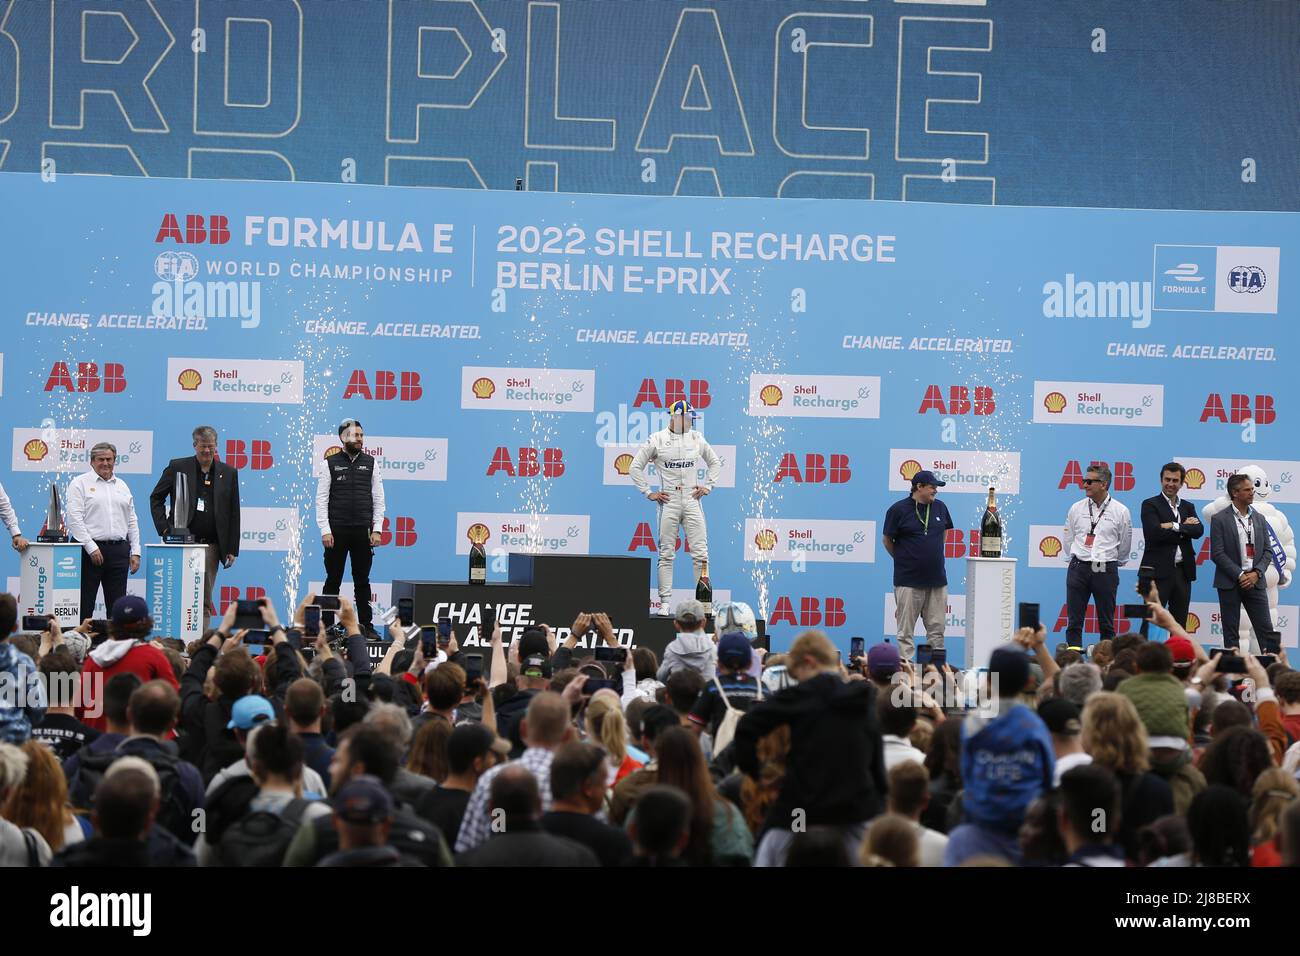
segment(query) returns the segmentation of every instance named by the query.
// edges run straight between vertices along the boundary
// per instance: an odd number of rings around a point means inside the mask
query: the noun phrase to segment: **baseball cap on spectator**
[[[1078,736],[1081,732],[1080,708],[1072,701],[1062,698],[1051,698],[1038,706],[1037,712],[1051,733],[1060,736]]]
[[[946,482],[938,479],[932,470],[923,470],[918,472],[911,478],[911,484],[913,489],[922,484],[940,487],[945,486]]]
[[[460,725],[454,728],[447,742],[447,759],[451,768],[462,768],[454,772],[460,772],[472,765],[474,759],[485,755],[491,750],[505,757],[511,751],[511,742],[498,736],[479,723]]]
[[[258,695],[246,695],[235,702],[232,708],[232,716],[227,725],[227,729],[249,730],[264,720],[271,720],[275,718],[275,713],[273,707],[267,699]]]
[[[1175,666],[1190,664],[1195,660],[1194,648],[1190,639],[1177,635],[1170,635],[1165,643],[1167,648],[1170,652]]]
[[[725,662],[732,666],[748,667],[752,659],[752,649],[748,640],[742,633],[732,633],[722,636],[718,643],[717,654],[719,662]]]
[[[519,657],[522,676],[532,677],[547,677],[551,676],[550,653],[550,646],[544,631],[540,628],[530,627],[524,631],[519,643]]]
[[[347,823],[359,825],[371,825],[387,821],[393,813],[393,800],[378,778],[372,775],[366,774],[353,778],[341,787],[332,802],[333,809],[340,819]]]
[[[879,679],[889,678],[900,670],[900,657],[898,649],[894,644],[887,642],[875,645],[868,650],[867,659],[868,670],[871,677]]]
[[[998,695],[1004,697],[1009,697],[1018,694],[1025,688],[1030,676],[1030,661],[1026,653],[1018,647],[998,647],[990,656],[989,671],[998,677]]]
[[[676,611],[675,619],[678,623],[694,627],[703,625],[706,620],[706,613],[702,603],[695,600],[687,600],[680,603]]]
[[[111,614],[111,620],[112,624],[119,627],[135,623],[148,617],[148,607],[143,597],[128,594],[118,599],[114,602]]]

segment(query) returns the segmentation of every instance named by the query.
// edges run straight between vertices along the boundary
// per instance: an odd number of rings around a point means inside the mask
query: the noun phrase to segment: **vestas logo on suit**
[[[44,387],[47,393],[61,388],[68,392],[116,394],[122,393],[128,387],[123,363],[110,362],[98,363],[94,361],[77,361],[75,378],[70,369],[71,362],[56,360],[51,369]]]
[[[602,447],[602,484],[633,487],[630,471],[635,455],[641,446],[637,444],[610,444]],[[711,446],[721,463],[715,489],[735,487],[737,449],[735,445],[717,444]],[[658,486],[658,463],[652,460],[646,467],[647,482],[653,487]],[[693,462],[696,481],[703,483],[707,477],[708,467],[701,458]]]

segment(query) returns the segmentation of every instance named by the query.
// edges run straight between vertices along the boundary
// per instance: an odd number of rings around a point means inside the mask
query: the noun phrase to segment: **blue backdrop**
[[[839,201],[659,199],[298,184],[16,176],[0,177],[0,206],[10,213],[0,244],[6,268],[2,398],[13,447],[4,480],[30,535],[38,530],[47,480],[80,472],[94,440],[114,440],[147,528],[147,494],[168,458],[190,454],[190,429],[204,422],[220,430],[222,456],[240,467],[245,530],[241,560],[220,577],[223,600],[262,586],[281,602],[323,575],[313,511],[314,472],[343,416],[359,417],[386,476],[391,535],[377,557],[375,579],[464,576],[470,525],[487,524],[492,549],[651,555],[653,512],[624,475],[628,456],[680,394],[700,407],[703,432],[727,460],[721,485],[706,501],[715,586],[761,607],[782,645],[800,625],[827,625],[840,643],[892,631],[891,563],[878,545],[880,520],[918,466],[937,470],[960,531],[948,541],[952,636],[963,633],[964,562],[989,483],[998,488],[1023,600],[1039,600],[1056,631],[1065,575],[1055,539],[1090,461],[1109,463],[1116,495],[1133,509],[1157,490],[1159,465],[1173,457],[1190,467],[1188,496],[1208,502],[1237,464],[1260,462],[1270,474],[1273,502],[1290,512],[1299,494],[1288,431],[1298,386],[1285,370],[1297,355],[1279,266],[1297,225],[1291,214],[1105,211]],[[1194,590],[1204,639],[1213,643],[1208,573]],[[1282,629],[1295,644],[1294,607]]]
[[[1294,52],[1300,42],[1300,7],[1290,2],[1221,3],[1214,0],[906,0],[697,0],[401,0],[0,0],[0,171],[34,172],[50,160],[62,171],[162,177],[287,179],[511,189],[517,177],[536,191],[868,198],[983,203],[1157,208],[1296,209],[1300,159],[1295,152]]]

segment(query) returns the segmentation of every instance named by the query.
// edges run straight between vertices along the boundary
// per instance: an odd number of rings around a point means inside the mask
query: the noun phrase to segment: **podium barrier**
[[[206,623],[206,610],[203,606],[203,591],[206,563],[206,544],[147,544],[144,549],[144,570],[146,578],[146,600],[154,625],[154,634],[164,637],[175,637],[187,642],[201,637]]]
[[[967,571],[965,668],[986,667],[992,651],[1010,641],[1015,631],[1016,615],[1015,595],[1017,559],[1008,557],[996,558],[967,557]]]
[[[20,558],[20,615],[55,615],[62,630],[80,626],[81,580],[81,562],[86,556],[82,545],[76,542],[59,543],[31,542]]]

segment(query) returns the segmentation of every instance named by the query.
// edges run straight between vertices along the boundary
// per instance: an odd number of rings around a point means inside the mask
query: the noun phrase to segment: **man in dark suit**
[[[1192,542],[1203,536],[1205,529],[1191,503],[1178,498],[1187,472],[1181,464],[1172,461],[1161,468],[1161,493],[1143,501],[1141,508],[1141,521],[1145,543],[1144,555],[1139,570],[1140,591],[1145,594],[1151,582],[1156,585],[1162,604],[1167,607],[1179,625],[1185,627],[1190,601],[1191,583],[1196,577],[1195,549]]]
[[[207,545],[204,593],[204,606],[208,614],[214,613],[211,598],[218,566],[231,567],[239,553],[240,539],[240,508],[237,469],[216,459],[217,433],[211,426],[199,426],[192,433],[195,456],[170,460],[150,496],[151,513],[157,532],[161,535],[167,532],[175,502],[168,508],[167,499],[174,496],[175,475],[179,473],[188,475],[190,515],[189,529],[195,536],[196,542]]]
[[[1218,591],[1225,648],[1236,650],[1239,644],[1239,624],[1241,611],[1244,606],[1263,654],[1278,654],[1282,635],[1272,625],[1264,575],[1272,558],[1266,521],[1262,515],[1253,510],[1254,486],[1249,476],[1237,474],[1228,478],[1227,489],[1232,506],[1214,514],[1211,520],[1211,555],[1216,567],[1214,586]]]

